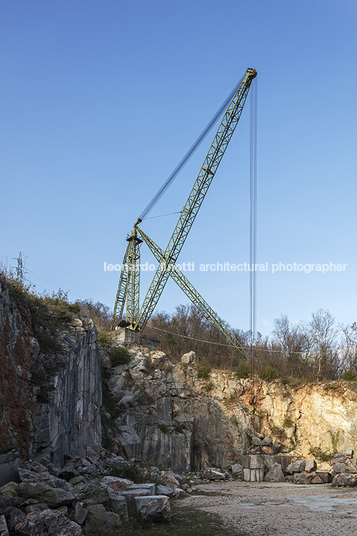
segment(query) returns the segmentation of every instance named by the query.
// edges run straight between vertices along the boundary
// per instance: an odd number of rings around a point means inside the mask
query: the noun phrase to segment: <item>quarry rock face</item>
[[[0,373],[0,425],[1,449],[8,450],[15,445],[23,456],[33,456],[39,451],[50,452],[52,463],[62,466],[65,454],[74,454],[79,448],[101,443],[101,418],[100,413],[102,392],[101,385],[101,367],[96,339],[97,333],[92,321],[88,319],[73,317],[66,331],[59,334],[60,350],[44,352],[34,334],[32,312],[20,298],[15,299],[4,278],[0,278],[0,354],[1,358]],[[0,464],[8,464],[3,469],[15,474],[18,467],[16,459],[6,461],[1,458]],[[12,473],[10,480],[18,479],[17,475]]]
[[[244,469],[260,470],[251,477],[261,479],[261,467],[251,468],[242,463],[242,454],[263,457],[266,471],[275,463],[281,463],[284,473],[289,463],[311,458],[313,452],[332,453],[345,450],[335,462],[336,472],[353,474],[357,471],[352,450],[357,441],[357,391],[347,382],[307,384],[294,388],[277,381],[265,382],[257,378],[238,379],[232,372],[213,370],[208,379],[197,379],[197,356],[192,352],[185,354],[179,364],[173,364],[164,352],[140,347],[129,348],[130,361],[113,367],[104,348],[98,350],[96,330],[91,320],[73,316],[68,328],[59,334],[61,350],[44,352],[34,333],[32,312],[10,293],[6,281],[2,279],[0,298],[0,422],[1,448],[11,451],[13,445],[22,456],[33,456],[39,452],[50,455],[47,463],[65,467],[59,478],[79,477],[69,460],[65,465],[65,455],[85,457],[86,447],[102,443],[118,455],[181,473],[215,467],[225,471],[241,463]],[[0,459],[7,480],[18,480],[19,455],[13,450]],[[315,473],[314,462],[305,468],[301,465],[300,472]],[[101,368],[104,372],[103,384],[106,399],[102,408],[102,387]],[[293,458],[282,457],[276,458],[281,453],[290,454]],[[87,461],[89,474],[92,466]]]

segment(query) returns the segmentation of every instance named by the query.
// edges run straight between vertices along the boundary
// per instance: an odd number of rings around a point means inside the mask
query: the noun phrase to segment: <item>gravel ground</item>
[[[202,484],[194,488],[208,495],[192,495],[182,500],[182,506],[189,505],[209,512],[218,514],[222,519],[223,524],[232,525],[244,533],[254,536],[315,536],[357,535],[357,489],[349,488],[332,488],[330,484],[318,485],[296,485],[288,483],[265,483],[226,482],[218,483]],[[223,530],[222,534],[229,536],[229,530]]]

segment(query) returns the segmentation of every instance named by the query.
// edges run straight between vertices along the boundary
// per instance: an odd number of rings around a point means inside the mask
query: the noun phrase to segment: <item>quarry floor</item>
[[[193,507],[218,516],[221,520],[222,531],[216,532],[217,536],[233,534],[252,536],[315,536],[357,535],[357,488],[332,488],[330,484],[314,485],[296,485],[288,483],[267,483],[226,482],[195,485],[195,494],[181,500],[179,509],[186,507]]]

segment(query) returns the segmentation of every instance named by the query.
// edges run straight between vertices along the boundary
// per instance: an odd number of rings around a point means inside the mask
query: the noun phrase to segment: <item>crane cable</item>
[[[256,272],[255,268],[256,260],[256,254],[257,214],[257,82],[254,78],[251,88],[250,113],[250,269],[250,291],[249,314],[249,320],[251,339],[251,345],[252,347],[256,331]]]
[[[244,78],[245,74],[230,93],[217,111],[199,136],[164,183],[140,215],[139,219],[144,220],[154,207],[167,189],[171,184],[198,148],[218,119],[220,118],[240,86]]]

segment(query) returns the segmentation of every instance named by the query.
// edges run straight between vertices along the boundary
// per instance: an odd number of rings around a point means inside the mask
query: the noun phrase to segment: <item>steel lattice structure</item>
[[[143,331],[158,302],[170,275],[209,321],[213,323],[226,338],[228,342],[243,352],[242,348],[234,335],[183,274],[174,269],[175,264],[215,175],[221,161],[241,116],[249,91],[252,81],[257,75],[256,69],[247,69],[245,76],[240,84],[226,110],[188,198],[181,212],[177,223],[165,251],[161,250],[138,226],[141,222],[139,217],[128,240],[129,242],[124,258],[113,314],[113,324],[125,325],[136,331]],[[139,270],[140,256],[139,249],[141,241],[137,236],[138,232],[158,261],[159,265],[139,311]],[[127,306],[125,322],[122,319],[126,301]]]

